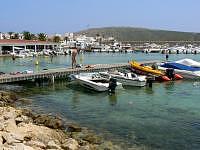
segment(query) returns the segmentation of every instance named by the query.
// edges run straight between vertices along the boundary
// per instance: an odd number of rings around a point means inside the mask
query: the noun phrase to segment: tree
[[[23,35],[25,40],[31,40],[32,38],[32,36],[30,32],[28,31],[23,31]]]
[[[12,34],[15,32],[8,32],[8,33],[10,37],[11,40],[12,38]]]
[[[15,33],[13,39],[19,39],[19,33]]]
[[[54,36],[53,38],[53,42],[59,43],[61,40],[60,36]]]
[[[31,40],[37,40],[37,36],[36,35],[31,33]]]
[[[47,35],[44,33],[39,33],[38,35],[38,39],[41,41],[46,41],[47,39]]]

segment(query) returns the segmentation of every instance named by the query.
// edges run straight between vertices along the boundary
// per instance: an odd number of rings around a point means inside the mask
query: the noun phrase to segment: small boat
[[[174,62],[169,62],[161,64],[159,68],[163,70],[165,70],[169,68],[174,69],[176,73],[180,74],[183,78],[188,79],[200,79],[200,67],[195,67],[189,66],[182,64]]]
[[[101,77],[99,73],[81,73],[77,75],[73,75],[74,79],[82,86],[92,90],[100,92],[107,91],[113,92],[116,90],[114,89],[118,89],[122,88],[122,83],[117,82],[116,79],[111,78],[110,80],[109,80],[105,78]]]
[[[145,66],[142,64],[135,62],[137,61],[132,61],[131,63],[130,61],[131,68],[134,69],[135,72],[141,74],[146,75],[155,76],[156,80],[161,81],[163,81],[178,80],[183,78],[178,74],[173,72],[173,70],[166,70],[166,72],[164,72],[155,68],[154,66],[154,68],[149,66]]]
[[[147,81],[146,76],[138,75],[134,73],[128,72],[129,73],[124,73],[116,71],[114,72],[100,72],[100,75],[103,76],[107,77],[108,78],[113,78],[117,79],[118,82],[122,83],[122,85],[129,86],[134,86],[141,87],[145,86]]]

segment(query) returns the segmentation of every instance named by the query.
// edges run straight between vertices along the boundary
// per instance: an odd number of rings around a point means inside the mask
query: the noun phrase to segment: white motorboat
[[[100,74],[103,76],[111,77],[112,78],[116,78],[118,82],[119,82],[126,86],[134,86],[141,87],[145,86],[147,81],[146,76],[138,75],[134,73],[124,73],[120,72],[116,71],[118,72],[101,72]]]
[[[101,92],[105,91],[109,91],[113,92],[115,89],[119,89],[122,88],[122,83],[116,82],[116,80],[112,79],[109,80],[105,78],[101,77],[99,73],[80,73],[82,74],[75,75],[73,76],[76,81],[82,86],[87,88],[90,89]]]

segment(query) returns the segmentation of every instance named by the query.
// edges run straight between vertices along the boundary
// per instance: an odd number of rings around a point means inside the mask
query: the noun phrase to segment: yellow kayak
[[[148,73],[159,76],[163,76],[165,74],[159,70],[153,69],[152,67],[148,66],[144,66],[144,65],[139,63],[135,61],[131,61],[130,64],[133,69],[146,73]]]

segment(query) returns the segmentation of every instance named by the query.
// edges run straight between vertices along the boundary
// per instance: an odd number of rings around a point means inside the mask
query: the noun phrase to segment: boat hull
[[[100,75],[106,78],[114,78],[119,82],[123,84],[121,85],[130,86],[142,87],[146,85],[146,76],[129,77],[125,77],[125,75],[124,74],[120,72],[116,73],[112,72],[108,73],[109,72],[103,72],[99,73],[102,74]]]
[[[141,81],[128,79],[118,78],[116,78],[118,82],[122,83],[122,85],[129,86],[131,86],[142,87],[146,85],[146,81]]]
[[[88,73],[88,76],[86,76],[74,75],[73,77],[77,82],[80,85],[86,88],[96,91],[100,92],[109,91],[111,87],[110,86],[110,81],[104,78],[102,78],[99,76],[92,76],[92,73]],[[119,89],[123,88],[122,85],[122,83],[117,82],[115,83],[116,85],[115,89]]]
[[[78,78],[77,80],[80,85],[84,87],[92,90],[102,92],[110,90],[108,88],[109,84],[99,85],[94,82],[91,82],[91,81]]]

